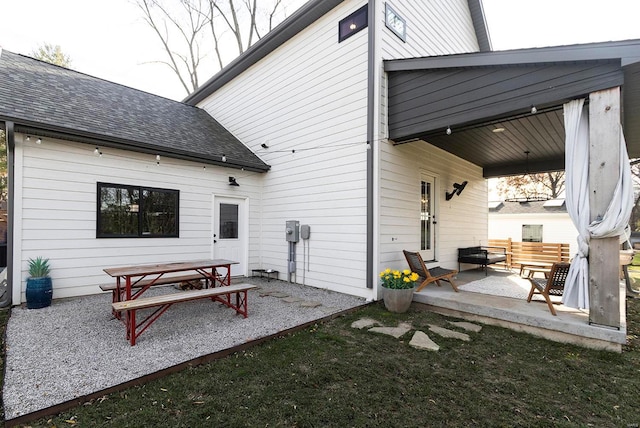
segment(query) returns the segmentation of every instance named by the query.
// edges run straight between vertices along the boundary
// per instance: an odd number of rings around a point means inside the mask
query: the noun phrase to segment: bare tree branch
[[[204,64],[221,69],[229,59],[241,54],[262,36],[264,24],[268,20],[268,32],[272,29],[276,20],[286,14],[286,10],[280,15],[280,10],[284,9],[282,0],[180,0],[171,2],[164,0],[132,0],[142,12],[143,18],[160,40],[169,59],[160,62],[168,66],[176,75],[188,94],[199,86],[199,73]],[[216,53],[209,61],[205,61],[208,52]],[[229,50],[228,42],[236,47]]]
[[[253,0],[253,4],[250,3],[250,0],[245,0],[245,4],[249,12],[250,16],[249,32],[249,36],[247,44],[247,48],[251,46],[254,32],[259,40],[260,37],[257,31],[256,20],[256,16],[257,0]]]
[[[226,13],[221,8],[219,0],[210,0],[211,8],[217,10],[229,28],[232,32],[235,38],[237,44],[238,52],[243,53],[244,51],[242,41],[242,36],[241,31],[239,25],[238,18],[233,0],[227,0],[229,5],[230,12]]]
[[[274,17],[281,3],[281,0],[277,0],[275,3],[273,8],[269,15],[269,24],[268,31],[270,32],[273,28]]]
[[[202,9],[202,0],[181,0],[180,5],[186,14],[184,22],[179,18],[183,15],[167,8],[158,0],[136,0],[136,4],[143,13],[143,18],[156,34],[160,40],[164,49],[168,56],[168,61],[161,61],[171,68],[188,94],[198,87],[198,69],[201,60],[199,42],[203,30],[208,24],[210,18],[200,13]],[[181,40],[177,43],[184,47],[177,50],[171,48],[171,34],[177,34]]]
[[[564,171],[551,172],[535,174],[530,174],[518,176],[503,177],[498,181],[497,188],[499,194],[506,199],[550,199],[557,198],[565,191],[565,175]]]

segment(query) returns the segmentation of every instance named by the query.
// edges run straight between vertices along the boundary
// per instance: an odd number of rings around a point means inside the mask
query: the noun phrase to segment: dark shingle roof
[[[103,146],[118,147],[141,152],[158,153],[168,156],[207,163],[258,171],[267,171],[269,167],[204,110],[198,108],[84,74],[3,50],[0,54],[0,121],[14,121],[17,129],[43,130],[43,136],[59,134],[71,137],[78,141],[101,142]],[[223,153],[227,160],[225,164],[221,160]]]

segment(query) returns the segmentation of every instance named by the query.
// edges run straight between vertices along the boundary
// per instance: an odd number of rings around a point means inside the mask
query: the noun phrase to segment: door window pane
[[[431,227],[431,195],[432,191],[431,187],[431,183],[423,181],[421,183],[421,209],[420,213],[421,229],[421,250],[431,250],[431,236],[432,232]]]
[[[232,204],[226,204],[220,203],[220,229],[219,231],[220,239],[238,239],[238,205]]]

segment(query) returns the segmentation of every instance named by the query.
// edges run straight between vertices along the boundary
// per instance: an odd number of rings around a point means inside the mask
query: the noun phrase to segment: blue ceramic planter
[[[46,307],[50,305],[52,300],[52,282],[50,277],[41,277],[37,278],[28,278],[27,281],[26,293],[27,307],[29,309],[36,309]]]

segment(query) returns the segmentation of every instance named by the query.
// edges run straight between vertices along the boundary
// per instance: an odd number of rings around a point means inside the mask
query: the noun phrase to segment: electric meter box
[[[291,242],[298,242],[300,238],[299,237],[299,225],[300,225],[299,221],[293,220],[288,220],[290,221],[286,221],[286,241]]]

